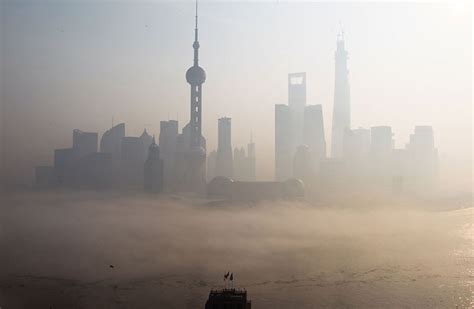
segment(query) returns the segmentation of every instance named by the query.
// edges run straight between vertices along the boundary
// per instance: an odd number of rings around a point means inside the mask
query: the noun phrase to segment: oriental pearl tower
[[[190,94],[190,120],[189,124],[190,136],[190,146],[187,160],[189,163],[189,168],[187,174],[188,189],[192,191],[201,192],[205,189],[205,172],[206,152],[203,146],[202,127],[202,85],[206,79],[206,74],[203,68],[199,66],[199,49],[200,45],[198,39],[198,4],[196,0],[195,31],[195,39],[193,44],[194,56],[193,66],[188,69],[186,73],[186,79],[189,84],[191,89]]]

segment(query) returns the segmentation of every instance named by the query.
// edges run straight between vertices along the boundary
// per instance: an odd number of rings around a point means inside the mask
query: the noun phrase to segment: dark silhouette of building
[[[121,160],[124,161],[124,164],[132,164],[139,165],[143,164],[146,157],[146,153],[144,150],[144,146],[143,142],[139,137],[131,136],[127,136],[122,138],[121,147]]]
[[[251,309],[251,301],[247,299],[247,294],[246,290],[233,288],[224,288],[226,289],[211,290],[211,291],[205,305],[205,309]]]
[[[142,143],[142,147],[143,149],[142,153],[144,153],[144,159],[146,159],[147,155],[148,147],[152,144],[153,140],[153,137],[149,134],[148,133],[146,129],[145,128],[143,132],[139,137]]]
[[[54,183],[61,186],[76,188],[101,189],[110,187],[112,182],[113,170],[111,154],[97,152],[97,133],[93,133],[83,132],[77,129],[73,131],[73,147],[64,149],[56,149],[54,153]]]
[[[78,157],[82,157],[89,154],[98,152],[98,134],[94,132],[84,132],[80,130],[76,129],[73,132],[73,148],[75,153]]]
[[[175,166],[176,162],[175,158],[177,149],[177,145],[179,132],[179,128],[178,121],[174,120],[167,121],[160,121],[160,132],[159,139],[160,157],[162,158],[164,165],[164,185],[167,190],[174,190],[176,181]]]
[[[193,45],[194,53],[194,57],[193,66],[188,69],[186,73],[186,79],[190,86],[191,97],[190,104],[190,121],[183,129],[182,137],[178,137],[178,147],[177,160],[178,158],[177,179],[178,185],[181,190],[192,192],[204,192],[206,183],[206,151],[204,139],[202,135],[202,85],[206,79],[206,74],[203,68],[199,66],[199,49],[200,45],[198,39],[198,25],[197,2],[196,3],[195,30],[195,37]],[[189,143],[187,143],[186,139],[189,139]]]
[[[143,181],[144,177],[143,172],[144,171],[143,167],[147,157],[148,147],[152,144],[153,140],[151,136],[144,130],[140,137],[135,137],[127,136],[122,138],[121,147],[121,156],[120,165],[119,182],[121,186],[140,189],[143,185]]]
[[[121,123],[114,126],[110,129],[105,132],[102,137],[100,143],[100,151],[103,153],[107,153],[111,154],[112,160],[116,160],[120,159],[121,155],[121,142],[125,134],[125,123]]]
[[[160,150],[159,146],[155,144],[155,140],[153,137],[152,143],[148,149],[148,157],[144,165],[144,188],[146,192],[153,193],[158,193],[162,192],[163,188],[163,161],[160,157]]]
[[[218,120],[218,143],[216,163],[216,167],[215,172],[216,176],[222,176],[232,178],[233,176],[233,156],[232,151],[231,128],[231,118],[223,117]]]
[[[344,34],[343,33],[337,37],[337,48],[335,54],[335,79],[334,102],[333,110],[332,133],[331,153],[331,157],[338,158],[342,157],[343,147],[343,135],[346,128],[351,129],[350,89],[349,85],[347,64],[348,54],[345,49]]]

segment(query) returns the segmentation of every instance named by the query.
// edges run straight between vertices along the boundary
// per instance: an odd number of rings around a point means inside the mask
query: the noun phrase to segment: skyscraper
[[[292,137],[294,152],[296,151],[296,147],[304,143],[303,129],[304,123],[304,115],[306,104],[306,72],[300,72],[298,73],[294,73],[288,74],[288,105],[290,109],[291,116]]]
[[[179,133],[178,121],[174,120],[167,121],[161,121],[160,124],[159,145],[160,151],[160,157],[162,158],[164,165],[164,185],[166,189],[171,189],[174,187],[176,179],[175,170],[175,159],[177,148],[177,141]]]
[[[229,178],[233,178],[233,156],[232,152],[231,129],[231,118],[225,117],[218,119],[218,143],[216,163],[216,176],[224,176]]]
[[[199,66],[199,54],[198,27],[198,7],[196,2],[195,29],[195,36],[193,45],[194,55],[193,66],[188,69],[186,73],[186,79],[190,86],[190,120],[183,130],[181,141],[186,142],[189,133],[189,145],[178,145],[179,149],[185,150],[179,154],[181,167],[177,169],[178,175],[178,184],[184,191],[204,192],[206,183],[206,157],[205,142],[202,133],[202,85],[206,79],[206,74],[203,68]]]
[[[275,179],[278,181],[285,180],[293,176],[293,166],[294,156],[298,146],[305,144],[305,121],[306,99],[306,72],[288,74],[288,105],[279,104],[275,105]]]
[[[120,159],[121,153],[121,143],[122,139],[125,135],[125,126],[124,122],[114,126],[110,129],[105,132],[102,137],[100,143],[100,151],[104,153],[110,153],[113,159]]]
[[[335,54],[335,79],[334,102],[333,110],[332,131],[331,153],[331,157],[338,158],[342,156],[343,144],[343,135],[346,128],[350,129],[351,127],[350,92],[347,65],[348,53],[345,49],[344,34],[343,33],[337,37],[337,48]]]

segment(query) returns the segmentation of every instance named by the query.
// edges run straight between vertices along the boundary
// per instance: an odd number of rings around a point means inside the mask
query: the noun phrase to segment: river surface
[[[56,193],[15,194],[2,198],[0,209],[0,308],[203,308],[210,289],[223,286],[223,275],[229,271],[234,273],[235,286],[245,288],[254,308],[473,308],[473,208],[444,211],[417,210],[416,204],[395,208],[382,205],[376,208],[344,209],[317,207],[302,203],[268,202],[251,205],[216,203],[175,197],[128,197],[95,193]]]

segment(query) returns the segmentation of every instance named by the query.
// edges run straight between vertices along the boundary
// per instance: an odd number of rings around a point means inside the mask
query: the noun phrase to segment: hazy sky
[[[349,58],[353,127],[367,127],[384,124],[393,126],[397,147],[404,147],[415,125],[433,125],[442,163],[450,165],[449,176],[458,176],[452,184],[470,188],[472,133],[472,10],[470,2],[418,3],[323,3],[269,1],[265,2],[201,2],[200,7],[200,64],[208,74],[203,89],[203,132],[208,140],[208,151],[215,148],[217,137],[217,117],[232,117],[234,147],[246,145],[252,131],[257,147],[259,179],[273,179],[274,152],[274,104],[287,102],[287,73],[307,71],[308,104],[322,104],[327,142],[329,146],[334,84],[334,55],[337,31],[344,27]],[[149,132],[159,134],[159,121],[178,117],[181,127],[189,120],[189,87],[183,74],[192,63],[194,1],[145,2],[137,1],[108,2],[92,1],[2,1],[0,5],[2,126],[4,138],[6,171],[16,181],[30,181],[33,165],[52,164],[53,149],[71,146],[73,128],[102,133],[109,128],[113,117],[116,123],[125,121],[127,135],[139,135],[145,126]]]

